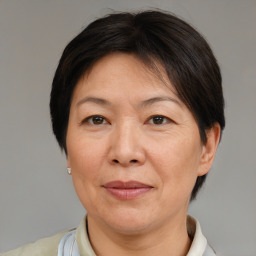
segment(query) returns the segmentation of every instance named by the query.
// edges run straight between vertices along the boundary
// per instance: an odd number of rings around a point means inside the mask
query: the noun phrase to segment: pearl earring
[[[71,168],[67,168],[67,172],[70,176],[71,174]]]

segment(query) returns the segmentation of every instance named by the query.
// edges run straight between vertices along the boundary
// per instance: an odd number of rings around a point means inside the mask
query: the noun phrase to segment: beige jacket
[[[1,256],[57,256],[58,252],[58,246],[62,237],[69,231],[61,233],[54,236],[47,238],[42,239],[30,244],[28,244],[17,249],[1,254]],[[188,216],[187,220],[188,232],[193,239],[192,244],[187,256],[213,256],[215,255],[207,244],[207,239],[203,236],[199,222],[192,217]],[[78,227],[76,231],[76,240],[79,250],[81,256],[96,256],[91,246],[87,233],[86,220],[86,216],[82,221]]]

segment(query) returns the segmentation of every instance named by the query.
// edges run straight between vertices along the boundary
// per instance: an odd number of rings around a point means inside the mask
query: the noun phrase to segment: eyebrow
[[[181,106],[181,105],[180,101],[174,98],[163,96],[159,96],[161,97],[156,97],[150,98],[141,102],[139,105],[139,107],[147,107],[154,104],[155,103],[159,102],[166,101],[172,102]],[[80,100],[76,105],[77,107],[85,103],[90,102],[101,105],[106,105],[110,106],[111,104],[110,102],[106,100],[101,98],[93,97],[88,96]]]
[[[80,106],[80,105],[85,103],[90,102],[102,105],[110,105],[110,102],[106,100],[101,98],[91,97],[86,97],[84,98],[79,101],[78,102],[76,105],[77,107]]]
[[[145,100],[140,104],[142,108],[143,107],[146,107],[158,102],[165,101],[169,101],[179,105],[180,106],[181,106],[181,102],[178,100],[174,98],[164,96],[162,97],[156,97]]]

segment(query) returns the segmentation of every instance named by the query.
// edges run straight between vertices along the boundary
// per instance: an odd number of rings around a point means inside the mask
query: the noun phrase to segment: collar
[[[76,233],[76,239],[78,246],[80,254],[81,255],[92,256],[96,256],[96,255],[93,250],[90,242],[89,239],[87,231],[87,220],[86,216],[85,216],[78,227]]]
[[[187,228],[189,236],[192,237],[193,240],[189,251],[187,255],[188,256],[202,256],[205,251],[207,245],[207,241],[203,234],[202,233],[200,225],[198,221],[192,217],[188,215],[187,218]]]

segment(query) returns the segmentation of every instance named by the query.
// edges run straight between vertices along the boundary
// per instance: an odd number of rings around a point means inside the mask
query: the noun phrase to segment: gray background
[[[52,77],[64,46],[92,20],[110,12],[109,8],[119,11],[143,9],[155,7],[173,12],[192,24],[204,34],[213,48],[222,70],[224,92],[226,100],[226,112],[227,126],[214,165],[206,183],[197,201],[190,206],[190,213],[199,219],[205,234],[212,245],[223,254],[233,256],[256,256],[256,169],[255,165],[256,151],[256,1],[242,0],[179,0],[158,0],[153,1],[133,0],[126,1],[116,0],[89,1],[75,0],[71,1],[65,0],[0,0],[0,171],[0,251],[4,251],[55,233],[77,226],[85,212],[75,194],[71,179],[66,173],[65,157],[60,151],[51,132],[48,103]]]

